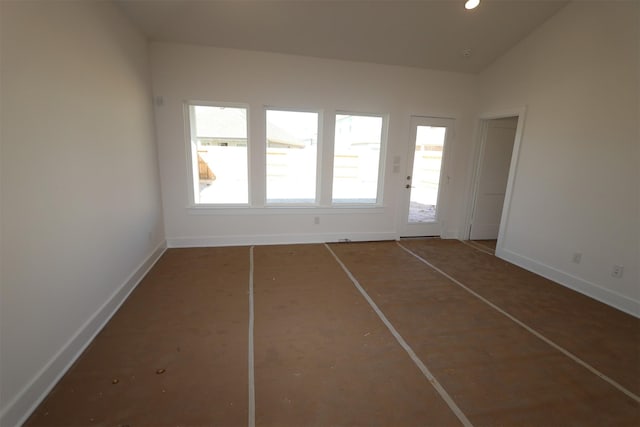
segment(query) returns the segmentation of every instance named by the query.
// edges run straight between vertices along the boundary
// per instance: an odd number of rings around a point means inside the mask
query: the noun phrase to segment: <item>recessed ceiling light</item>
[[[465,4],[465,8],[469,10],[476,8],[479,5],[480,1],[481,0],[467,0]]]

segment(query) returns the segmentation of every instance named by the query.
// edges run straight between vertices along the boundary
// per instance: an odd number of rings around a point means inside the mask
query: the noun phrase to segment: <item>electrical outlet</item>
[[[582,255],[582,253],[577,252],[573,254],[572,262],[578,264],[580,264]]]
[[[616,278],[620,278],[624,275],[623,274],[624,267],[620,265],[614,265],[612,270],[611,275]]]
[[[315,218],[314,216],[314,224],[316,225],[320,224],[320,219],[317,215]]]

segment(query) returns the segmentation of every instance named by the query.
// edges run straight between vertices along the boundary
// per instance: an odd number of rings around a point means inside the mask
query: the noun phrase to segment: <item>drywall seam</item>
[[[547,265],[503,248],[496,248],[496,256],[525,269],[585,295],[622,311],[636,317],[640,318],[640,301],[638,301],[569,274]]]
[[[18,426],[23,424],[26,420],[73,364],[107,323],[131,293],[160,258],[167,248],[166,242],[162,241],[150,254],[117,289],[109,298],[76,332],[67,342],[14,398],[6,405],[0,416],[0,426]]]

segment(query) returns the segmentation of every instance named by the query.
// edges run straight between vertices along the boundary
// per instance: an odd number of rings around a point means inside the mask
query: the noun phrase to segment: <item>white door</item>
[[[408,165],[403,186],[404,196],[402,202],[404,207],[401,223],[399,227],[401,237],[429,236],[438,236],[442,235],[443,213],[441,204],[447,179],[444,169],[448,140],[451,138],[454,120],[450,119],[442,119],[412,116],[410,139],[408,149]]]
[[[499,230],[511,160],[517,125],[518,117],[505,118],[488,120],[486,128],[486,132],[481,151],[476,196],[470,234],[470,240],[497,239]]]

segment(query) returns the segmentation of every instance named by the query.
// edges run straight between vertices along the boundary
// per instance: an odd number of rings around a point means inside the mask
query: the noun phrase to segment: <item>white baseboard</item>
[[[601,302],[611,306],[635,317],[640,317],[640,302],[613,291],[574,276],[539,262],[532,259],[502,248],[496,248],[496,256],[546,278]]]
[[[336,242],[345,240],[352,241],[371,241],[396,240],[396,236],[394,232],[364,232],[350,233],[346,232],[344,233],[308,234],[288,234],[266,235],[241,235],[221,236],[199,237],[190,237],[168,238],[167,243],[169,248],[200,247],[238,246],[259,245],[290,244],[317,243]]]
[[[0,426],[5,427],[22,425],[62,377],[111,318],[126,299],[166,250],[166,242],[162,242],[152,252],[98,310],[76,332],[54,357],[36,374],[28,385],[15,397],[8,403],[0,415]]]
[[[441,238],[444,239],[460,239],[460,234],[459,230],[453,229],[449,230],[446,230],[442,233]]]
[[[486,240],[497,239],[499,232],[499,224],[473,224],[470,234],[470,240]]]

